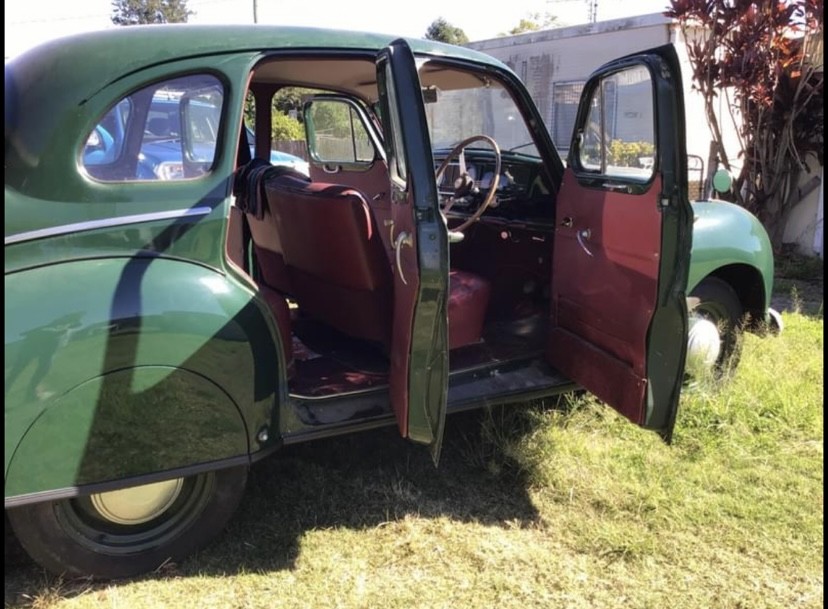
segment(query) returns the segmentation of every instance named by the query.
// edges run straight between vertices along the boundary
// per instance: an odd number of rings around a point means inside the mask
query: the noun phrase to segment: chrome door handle
[[[576,232],[577,241],[586,254],[592,257],[593,253],[589,250],[585,244],[585,241],[589,239],[591,235],[590,229],[583,229]]]
[[[413,244],[413,239],[411,235],[403,231],[397,237],[394,242],[395,255],[397,270],[404,285],[408,285],[404,276],[401,264],[401,250],[404,245],[411,247]]]

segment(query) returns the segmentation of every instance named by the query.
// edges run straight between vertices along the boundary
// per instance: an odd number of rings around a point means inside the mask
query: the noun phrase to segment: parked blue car
[[[134,179],[139,180],[163,180],[182,179],[184,172],[183,157],[184,153],[181,135],[181,101],[179,96],[154,96],[147,118]],[[113,163],[123,149],[125,126],[130,114],[129,100],[125,100],[110,110],[92,132],[86,144],[83,155],[83,164],[95,178],[97,168],[104,170],[106,165]],[[218,123],[216,108],[204,103],[195,102],[189,105],[190,112],[197,119],[191,124],[198,125],[204,143],[200,147],[197,140],[189,154],[193,161],[208,166],[212,163]],[[307,175],[309,171],[308,162],[300,157],[277,150],[271,150],[269,160],[272,165],[288,166]],[[255,156],[255,142],[253,132],[246,127],[251,156]]]

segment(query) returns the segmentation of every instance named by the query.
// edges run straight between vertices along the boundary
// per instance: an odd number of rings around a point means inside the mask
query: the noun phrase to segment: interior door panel
[[[676,50],[670,44],[611,62],[594,73],[584,88],[556,212],[550,316],[547,357],[552,365],[639,425],[658,431],[667,441],[671,437],[683,376],[687,328],[685,296],[692,230],[692,212],[687,196],[687,168],[681,76]]]

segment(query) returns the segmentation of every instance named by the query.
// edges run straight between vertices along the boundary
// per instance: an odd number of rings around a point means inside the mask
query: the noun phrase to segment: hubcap
[[[718,326],[712,321],[706,318],[697,316],[691,316],[689,323],[687,358],[687,367],[691,374],[695,375],[712,369],[718,359],[721,352],[722,342]]]
[[[180,494],[183,484],[183,478],[174,479],[125,489],[92,495],[90,499],[92,505],[101,517],[113,523],[124,525],[138,525],[149,521],[161,515],[173,504]]]

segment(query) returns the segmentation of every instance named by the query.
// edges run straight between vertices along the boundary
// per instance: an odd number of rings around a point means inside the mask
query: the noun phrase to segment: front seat
[[[323,322],[350,336],[378,342],[390,350],[393,312],[393,272],[366,198],[356,189],[343,185],[307,181],[288,174],[268,179],[265,185],[268,204],[280,232],[284,260],[293,293],[301,310],[310,317]],[[449,325],[449,348],[453,349],[480,341],[485,314],[490,294],[490,285],[484,278],[463,271],[452,270],[449,279],[448,313]]]
[[[147,130],[152,134],[156,136],[170,136],[170,120],[164,117],[154,117],[149,120],[147,124]]]

